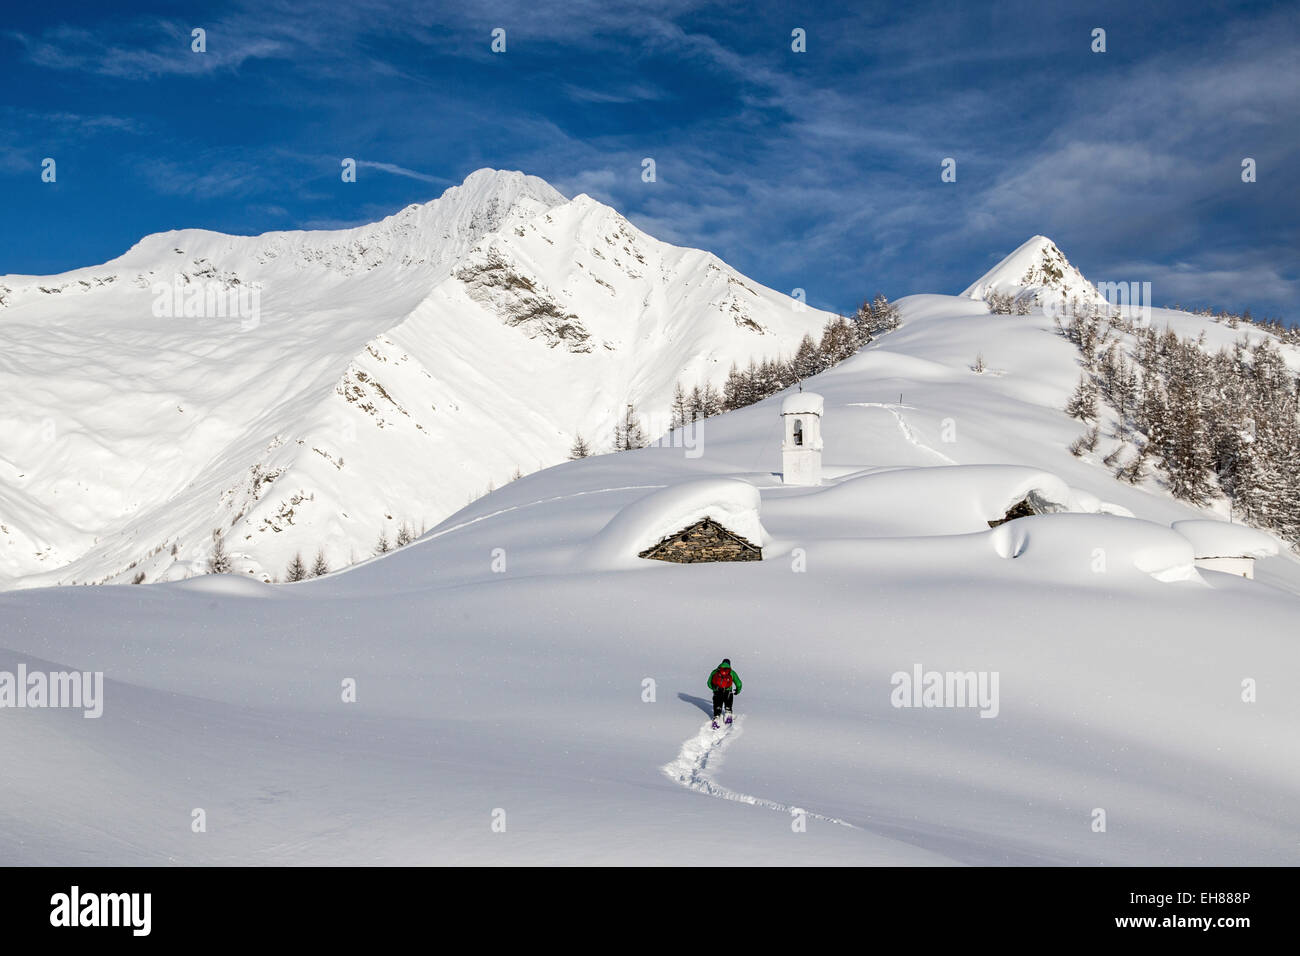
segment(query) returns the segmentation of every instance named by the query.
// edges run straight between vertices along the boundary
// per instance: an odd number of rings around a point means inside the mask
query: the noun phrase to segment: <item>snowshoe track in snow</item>
[[[721,763],[726,750],[741,733],[744,717],[738,715],[730,727],[724,726],[717,730],[712,729],[711,722],[704,723],[698,733],[685,741],[677,758],[661,768],[665,775],[685,787],[711,796],[761,807],[792,815],[803,813],[809,818],[854,829],[859,828],[844,820],[815,813],[802,808],[743,793],[721,786],[712,779],[712,774]]]
[[[948,464],[958,464],[953,459],[920,440],[912,430],[903,417],[895,408],[909,406],[898,406],[887,403],[864,402],[860,403],[848,403],[854,407],[880,408],[890,413],[894,418],[905,440],[915,447],[934,455]]]

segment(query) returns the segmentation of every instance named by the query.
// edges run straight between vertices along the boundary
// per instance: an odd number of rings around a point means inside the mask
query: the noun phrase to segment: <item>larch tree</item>
[[[226,550],[223,537],[219,530],[213,530],[213,549],[208,559],[207,568],[209,573],[220,574],[230,573],[233,569],[233,564]]]
[[[308,576],[308,571],[300,553],[296,553],[286,569],[285,580],[290,583],[302,581]]]
[[[576,435],[568,456],[570,460],[576,460],[588,457],[591,453],[590,447],[580,433]]]

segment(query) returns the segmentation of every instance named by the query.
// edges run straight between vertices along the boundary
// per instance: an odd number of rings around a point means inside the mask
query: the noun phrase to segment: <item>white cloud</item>
[[[286,55],[286,46],[279,41],[242,30],[223,33],[219,24],[212,27],[206,52],[192,52],[190,33],[165,20],[94,29],[60,26],[37,36],[16,32],[9,34],[23,46],[26,59],[36,65],[58,70],[79,71],[111,77],[143,80],[169,75],[199,75],[238,67],[248,60]],[[139,36],[152,33],[158,38],[149,46],[137,45]]]
[[[445,178],[426,174],[390,163],[364,160],[357,160],[357,167],[369,168],[429,183],[451,185],[451,181]]]

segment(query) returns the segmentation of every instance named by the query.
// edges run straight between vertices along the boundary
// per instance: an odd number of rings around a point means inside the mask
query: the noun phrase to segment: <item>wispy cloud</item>
[[[133,118],[114,115],[86,115],[69,112],[55,112],[41,115],[40,120],[75,135],[82,136],[101,131],[122,132],[140,132],[143,128],[141,121]]]
[[[444,177],[435,176],[423,173],[390,163],[365,160],[357,160],[357,167],[362,168],[368,168],[421,181],[435,184],[452,185],[452,181]]]
[[[34,173],[43,157],[63,154],[72,149],[82,150],[97,135],[128,134],[138,135],[144,131],[146,124],[133,118],[109,114],[87,114],[65,111],[46,112],[12,107],[0,107],[0,173],[13,174]]]
[[[141,80],[170,75],[199,75],[237,68],[248,60],[283,55],[288,51],[285,44],[273,38],[250,36],[240,29],[233,37],[223,34],[219,25],[214,27],[206,51],[192,51],[191,30],[170,21],[137,21],[128,25],[106,26],[95,29],[62,25],[35,36],[16,31],[8,34],[21,45],[26,59],[34,65],[57,70],[86,72],[109,77]],[[152,37],[147,46],[137,45],[141,36]]]
[[[17,174],[34,171],[35,167],[30,158],[21,151],[6,144],[0,143],[0,172],[11,174]]]
[[[228,159],[215,163],[205,163],[200,160],[185,164],[166,159],[140,156],[132,165],[153,190],[166,195],[194,197],[201,200],[249,195],[266,189],[271,180],[265,168]]]
[[[1210,305],[1236,311],[1252,307],[1260,318],[1258,302],[1285,302],[1300,299],[1300,275],[1285,276],[1270,264],[1251,261],[1249,257],[1219,254],[1203,256],[1171,263],[1142,260],[1120,261],[1106,278],[1121,276],[1127,281],[1150,281],[1153,301],[1158,305]]]
[[[599,104],[622,104],[657,101],[667,98],[667,92],[659,87],[643,83],[637,83],[619,88],[611,88],[595,89],[570,83],[564,85],[564,90],[570,98],[580,102]]]

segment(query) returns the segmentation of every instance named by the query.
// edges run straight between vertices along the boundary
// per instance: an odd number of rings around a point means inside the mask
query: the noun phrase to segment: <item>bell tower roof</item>
[[[809,392],[796,392],[787,396],[783,401],[781,407],[781,415],[787,415],[810,414],[819,416],[823,414],[824,403],[823,398],[820,394]]]

